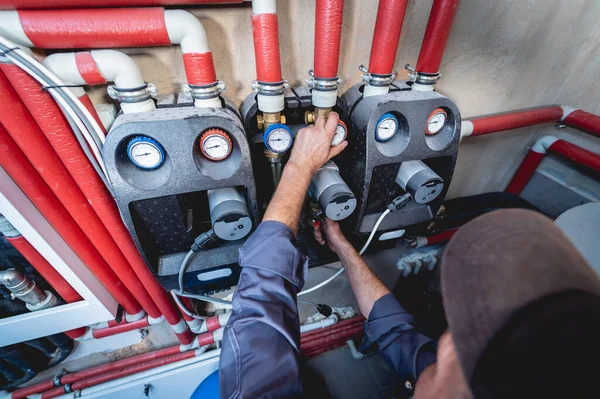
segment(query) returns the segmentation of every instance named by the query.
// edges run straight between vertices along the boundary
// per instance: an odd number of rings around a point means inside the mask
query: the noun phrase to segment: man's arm
[[[320,119],[314,125],[300,131],[276,192],[268,207],[262,222],[240,250],[239,263],[242,269],[238,285],[233,297],[233,312],[225,330],[220,362],[220,393],[223,398],[252,397],[283,397],[298,396],[303,392],[299,377],[299,325],[296,296],[303,286],[307,268],[306,257],[298,251],[294,244],[300,213],[312,175],[328,160],[343,150],[347,143],[331,148],[331,143],[338,120],[337,114],[331,114],[327,121]]]
[[[357,299],[361,312],[368,320],[365,326],[365,337],[360,349],[365,349],[376,344],[384,357],[395,370],[402,375],[410,376],[415,380],[425,368],[435,362],[436,356],[436,346],[434,341],[418,333],[412,324],[414,319],[400,304],[371,269],[350,243],[345,238],[338,224],[327,219],[323,225],[324,233],[319,229],[315,229],[315,237],[321,245],[328,243],[330,248],[337,254],[346,272],[353,291]]]

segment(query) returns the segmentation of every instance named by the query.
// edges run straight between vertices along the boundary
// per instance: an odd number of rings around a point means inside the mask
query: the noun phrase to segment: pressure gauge
[[[221,161],[226,159],[231,154],[233,146],[229,135],[225,132],[219,129],[209,129],[201,135],[199,142],[201,152],[206,158],[212,161]]]
[[[425,133],[428,135],[434,135],[440,132],[446,123],[447,119],[447,112],[440,108],[437,108],[430,114],[427,120],[425,128]]]
[[[336,128],[334,136],[332,141],[331,146],[336,146],[340,144],[346,139],[347,135],[347,127],[345,123],[342,121],[340,119]]]
[[[165,156],[164,151],[158,142],[146,136],[137,136],[128,143],[127,152],[128,157],[133,164],[142,169],[151,170],[159,168],[164,162]]]
[[[378,122],[376,126],[375,137],[377,141],[384,142],[389,140],[397,133],[399,126],[398,120],[392,113],[387,113],[382,115]]]
[[[291,130],[286,126],[282,124],[271,124],[266,130],[264,136],[264,144],[268,150],[274,153],[281,154],[286,152],[292,145],[293,140]]]

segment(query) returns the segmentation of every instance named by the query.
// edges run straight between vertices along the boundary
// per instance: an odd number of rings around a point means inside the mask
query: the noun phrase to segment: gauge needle
[[[214,146],[205,148],[208,149],[219,148],[220,146],[221,145],[216,145]]]
[[[150,155],[152,154],[150,153],[145,153],[143,154],[138,154],[137,157],[145,156]]]
[[[283,141],[283,139],[273,139],[270,141]]]

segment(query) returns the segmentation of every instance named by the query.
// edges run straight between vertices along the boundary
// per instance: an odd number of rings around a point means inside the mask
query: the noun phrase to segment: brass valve
[[[278,113],[265,113],[262,115],[257,115],[257,126],[259,130],[265,130],[269,125],[277,123],[286,124],[286,118],[284,114]]]

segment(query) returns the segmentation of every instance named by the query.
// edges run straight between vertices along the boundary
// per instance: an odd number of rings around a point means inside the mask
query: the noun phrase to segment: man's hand
[[[316,241],[321,245],[325,245],[326,242],[332,251],[338,254],[346,248],[351,247],[351,244],[346,239],[337,222],[327,219],[324,220],[324,221],[314,228],[314,234]]]
[[[330,159],[343,151],[347,145],[347,140],[334,147],[330,147],[338,124],[339,118],[337,113],[331,112],[325,121],[324,117],[320,116],[314,124],[303,129],[297,134],[288,164],[292,164],[298,168],[310,172],[311,178],[314,173]]]

